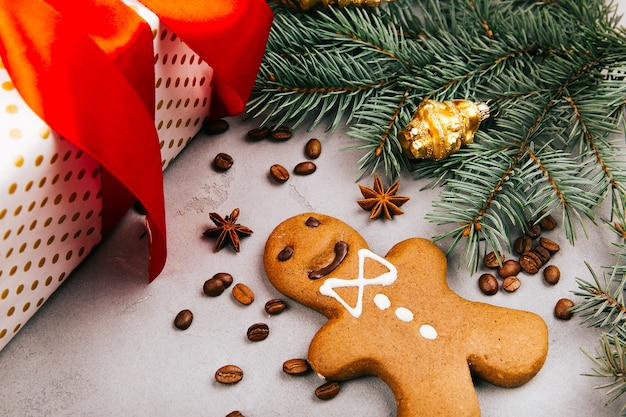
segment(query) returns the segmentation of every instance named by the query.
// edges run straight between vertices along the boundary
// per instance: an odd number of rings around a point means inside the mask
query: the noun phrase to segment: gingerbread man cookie
[[[548,334],[545,322],[533,313],[494,306],[464,299],[452,292],[446,282],[446,258],[440,249],[429,240],[416,238],[397,243],[384,258],[373,253],[358,232],[339,220],[322,214],[306,213],[288,219],[276,227],[267,240],[264,256],[264,266],[270,282],[283,294],[325,315],[329,319],[318,331],[310,344],[308,359],[314,370],[326,379],[340,381],[364,375],[376,375],[389,385],[395,396],[399,417],[416,416],[480,416],[480,410],[471,376],[477,376],[493,384],[504,387],[514,387],[525,383],[538,373],[546,358],[548,349]]]

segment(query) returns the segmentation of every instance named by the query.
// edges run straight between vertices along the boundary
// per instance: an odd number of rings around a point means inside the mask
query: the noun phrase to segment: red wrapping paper
[[[0,56],[16,87],[28,105],[54,130],[98,161],[102,167],[103,205],[103,228],[105,232],[115,224],[136,198],[147,210],[147,226],[150,236],[150,280],[156,278],[164,266],[166,258],[166,231],[163,195],[161,162],[154,122],[154,79],[153,54],[150,28],[119,0],[90,0],[77,3],[72,0],[0,0]],[[248,98],[262,58],[272,19],[271,11],[263,0],[188,1],[181,5],[165,0],[142,0],[152,11],[215,70],[212,118],[242,112]]]

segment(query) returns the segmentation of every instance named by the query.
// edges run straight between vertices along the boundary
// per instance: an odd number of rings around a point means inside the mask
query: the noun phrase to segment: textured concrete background
[[[231,130],[219,137],[198,136],[165,173],[169,250],[168,262],[159,279],[147,285],[147,246],[142,217],[132,211],[0,353],[0,416],[223,416],[236,409],[249,416],[357,416],[376,417],[396,415],[392,392],[379,380],[369,377],[345,383],[339,396],[328,402],[317,400],[312,392],[323,382],[316,376],[290,377],[282,373],[283,361],[306,356],[309,341],[325,320],[318,314],[291,301],[285,313],[269,318],[262,309],[265,301],[281,295],[266,281],[261,260],[266,237],[279,222],[303,211],[315,211],[339,217],[361,232],[375,252],[382,255],[397,241],[413,236],[430,237],[440,231],[423,218],[438,190],[420,191],[424,184],[402,177],[399,194],[412,197],[403,207],[405,214],[390,221],[372,221],[358,205],[357,162],[362,154],[344,149],[359,143],[342,133],[296,131],[290,142],[248,142],[244,134],[258,123],[230,117]],[[546,236],[561,243],[562,250],[552,260],[563,272],[560,284],[548,288],[539,276],[525,279],[518,292],[487,297],[478,291],[476,281],[459,263],[458,252],[449,257],[448,282],[454,291],[466,298],[536,312],[546,320],[550,334],[550,352],[544,368],[533,380],[519,388],[505,390],[477,380],[476,388],[484,417],[616,416],[624,399],[605,409],[606,396],[592,388],[602,381],[580,375],[590,371],[592,363],[580,350],[595,351],[598,331],[581,326],[577,317],[567,322],[555,320],[552,313],[555,301],[577,289],[575,278],[592,279],[583,261],[597,268],[612,263],[610,236],[603,227],[591,227],[589,240],[582,238],[572,248],[557,230]],[[213,254],[213,242],[200,236],[211,224],[207,213],[229,214],[235,207],[241,208],[240,222],[255,230],[253,235],[243,240],[239,255],[229,248]],[[268,178],[268,167],[277,162],[290,169],[305,158],[302,147],[310,137],[319,137],[324,147],[315,174],[305,177],[295,176],[280,186]],[[228,291],[214,299],[202,294],[203,281],[224,270],[254,290],[257,301],[245,308],[234,301]],[[244,369],[244,380],[235,386],[217,384],[212,375],[221,365],[235,363]],[[246,328],[257,321],[270,325],[269,339],[254,344],[246,339]],[[217,152],[227,152],[236,160],[231,170],[219,174],[210,165]],[[194,312],[194,322],[186,332],[175,329],[172,323],[177,312],[186,307]],[[358,182],[371,187],[371,177]],[[626,0],[619,1],[622,12],[626,11]]]

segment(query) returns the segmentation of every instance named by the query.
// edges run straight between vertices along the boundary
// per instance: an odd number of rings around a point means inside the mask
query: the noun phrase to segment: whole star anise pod
[[[370,219],[376,219],[382,214],[386,219],[390,219],[395,215],[403,214],[403,212],[399,207],[408,201],[410,197],[398,196],[395,195],[399,187],[399,181],[397,181],[386,190],[384,190],[380,177],[376,173],[374,176],[374,189],[360,185],[359,186],[364,199],[357,200],[357,202],[363,209],[371,211],[370,215]]]
[[[202,234],[207,237],[217,237],[214,251],[217,252],[225,245],[228,240],[237,253],[240,251],[240,237],[244,237],[254,233],[251,229],[236,222],[240,212],[239,208],[235,208],[230,215],[223,218],[217,213],[212,212],[208,215],[216,226],[208,229]]]

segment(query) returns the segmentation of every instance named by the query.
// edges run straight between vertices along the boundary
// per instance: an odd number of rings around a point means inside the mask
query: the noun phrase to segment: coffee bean
[[[287,181],[290,177],[289,173],[286,168],[279,164],[275,164],[270,167],[270,174],[272,178],[276,181],[280,183],[283,183]]]
[[[509,276],[504,279],[502,283],[502,287],[505,291],[509,292],[513,292],[520,288],[521,284],[521,282],[518,277],[514,276]]]
[[[555,306],[554,311],[555,316],[559,319],[564,320],[569,320],[574,314],[568,310],[575,305],[572,300],[565,298],[561,298],[563,299],[558,300]]]
[[[184,309],[179,312],[176,316],[174,322],[175,327],[181,330],[185,330],[190,327],[193,319],[193,314],[189,309]]]
[[[548,231],[552,230],[556,228],[557,224],[556,220],[551,215],[547,215],[540,220],[539,224],[541,228]]]
[[[271,131],[271,127],[258,127],[248,131],[247,136],[250,139],[254,141],[259,141],[264,139],[270,136]]]
[[[239,382],[244,378],[243,370],[239,367],[235,365],[225,365],[217,370],[215,373],[215,378],[217,382],[224,384],[234,384]]]
[[[530,222],[527,225],[526,235],[532,239],[538,238],[541,234],[541,228],[538,224],[534,224]]]
[[[479,279],[478,284],[481,291],[486,295],[493,295],[498,292],[499,284],[495,276],[487,273],[488,274],[482,274]]]
[[[520,257],[519,262],[521,269],[525,272],[529,274],[536,274],[539,270],[543,264],[540,259],[535,253],[531,252],[526,252]]]
[[[539,240],[539,244],[546,249],[552,254],[556,253],[560,250],[560,246],[555,242],[549,239],[542,237]]]
[[[218,170],[221,171],[226,171],[231,168],[234,162],[233,158],[229,154],[223,153],[218,153],[215,157],[213,163],[214,167]]]
[[[208,296],[212,297],[216,297],[220,295],[224,292],[225,288],[224,283],[219,279],[214,277],[209,279],[204,283],[203,288],[203,292]]]
[[[226,415],[226,417],[246,417],[239,411],[233,411]]]
[[[292,246],[287,246],[282,250],[280,251],[277,257],[278,260],[282,262],[289,260],[293,255],[294,251]]]
[[[520,272],[521,268],[519,263],[516,260],[510,259],[504,262],[500,268],[498,268],[497,272],[500,277],[503,278],[516,275]]]
[[[545,248],[541,246],[538,246],[534,248],[533,247],[532,252],[538,256],[538,257],[544,265],[550,260],[551,256],[550,252]]]
[[[220,280],[224,285],[225,288],[228,288],[233,282],[233,278],[231,274],[224,272],[219,272],[214,275],[213,278]]]
[[[250,305],[254,300],[254,294],[252,290],[243,283],[236,283],[232,290],[232,294],[236,301],[242,304],[246,305]]]
[[[292,136],[292,132],[289,128],[285,127],[279,127],[271,132],[270,135],[272,139],[279,141],[284,141],[289,140]]]
[[[277,315],[281,313],[285,310],[287,305],[286,304],[283,300],[279,299],[271,299],[265,304],[264,308],[267,314],[272,315]]]
[[[557,284],[560,279],[560,271],[558,267],[554,265],[549,265],[544,269],[543,274],[544,279],[548,284],[553,285]]]
[[[321,143],[318,139],[314,138],[312,138],[306,143],[305,148],[305,155],[311,159],[315,159],[319,157],[321,153],[322,147]]]
[[[269,335],[269,328],[267,324],[263,323],[257,323],[250,326],[247,331],[247,338],[251,341],[255,342],[265,340]]]
[[[491,252],[484,256],[483,262],[484,266],[488,268],[498,268],[504,260],[504,256],[501,255],[498,257],[495,252]]]
[[[298,175],[309,175],[315,172],[317,168],[315,164],[313,162],[309,161],[304,161],[306,162],[301,162],[296,165],[294,169],[294,173]]]
[[[290,375],[302,375],[306,374],[311,371],[310,365],[306,359],[295,358],[297,359],[289,359],[283,363],[283,372]]]
[[[229,129],[229,125],[227,121],[223,119],[218,119],[216,120],[208,120],[204,122],[203,129],[203,133],[207,135],[214,135],[221,134],[225,132]]]
[[[337,396],[340,390],[340,386],[338,382],[332,381],[324,384],[315,389],[315,395],[316,397],[322,400],[329,400]]]
[[[532,246],[533,243],[531,238],[526,235],[522,235],[516,239],[514,243],[513,248],[516,253],[521,255],[522,254],[526,252],[531,250]]]

